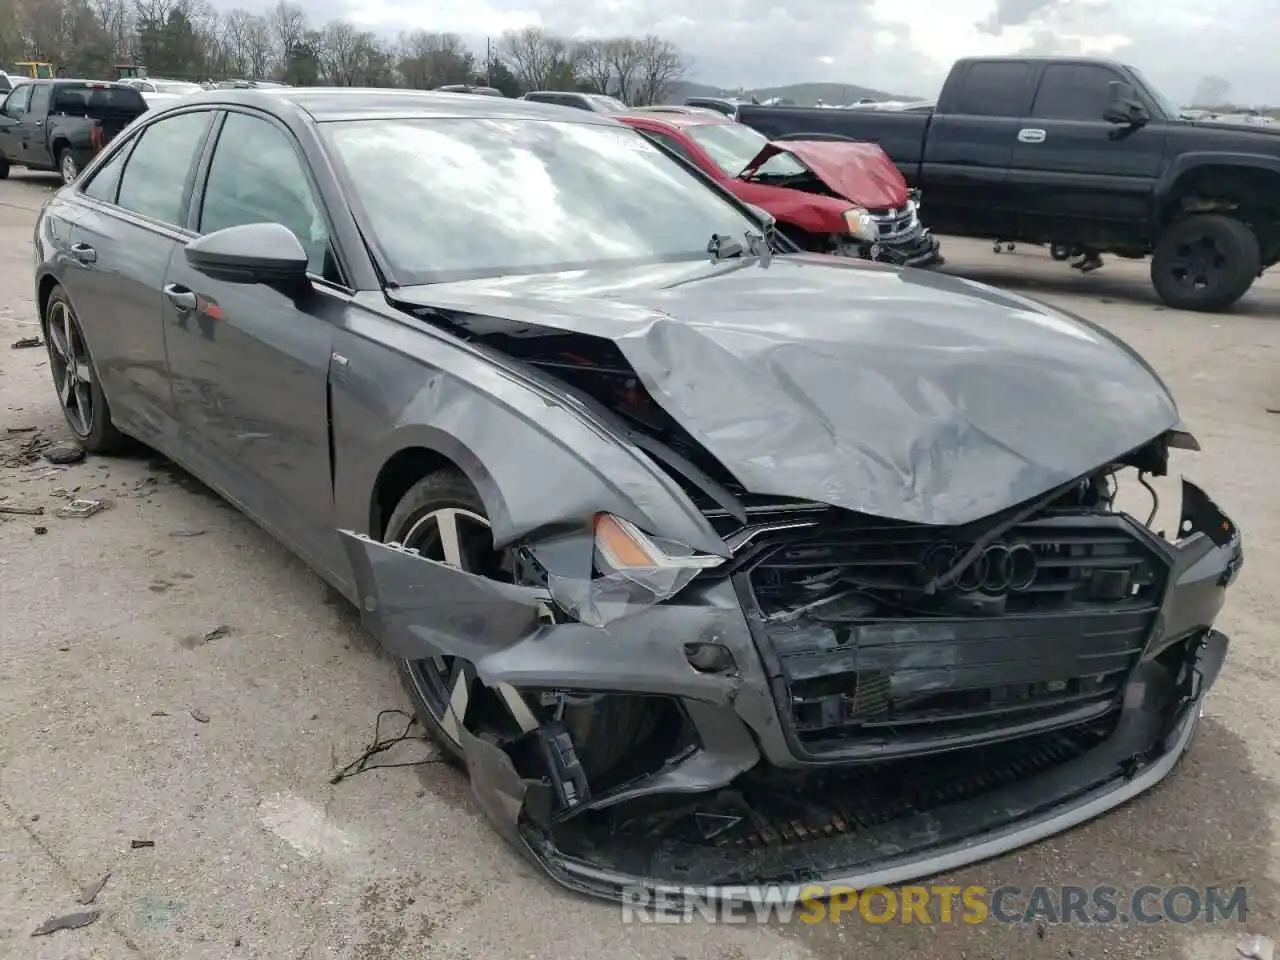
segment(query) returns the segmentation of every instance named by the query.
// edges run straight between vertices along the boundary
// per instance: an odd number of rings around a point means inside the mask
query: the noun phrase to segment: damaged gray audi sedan
[[[1159,782],[1185,751],[1228,644],[1213,625],[1243,559],[1239,531],[1203,491],[1184,481],[1180,525],[1166,537],[1114,505],[1121,474],[1165,475],[1172,450],[1198,449],[1161,378],[1129,348],[1094,325],[1033,301],[947,276],[783,250],[764,220],[632,131],[604,117],[529,103],[443,94],[302,88],[201,93],[143,117],[43,209],[36,231],[36,288],[55,386],[73,432],[93,451],[110,451],[130,435],[179,462],[287,544],[349,598],[398,665],[422,723],[462,768],[495,827],[562,884],[593,895],[697,885],[729,898],[771,882],[866,885],[918,878],[1020,846],[1098,815]]]

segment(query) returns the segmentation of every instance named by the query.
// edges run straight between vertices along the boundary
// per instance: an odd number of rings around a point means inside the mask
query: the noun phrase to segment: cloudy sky
[[[657,33],[674,41],[693,58],[690,79],[721,85],[755,87],[805,81],[851,82],[905,94],[934,95],[951,62],[959,56],[1029,52],[1106,53],[1133,63],[1175,100],[1187,99],[1202,76],[1211,75],[1227,80],[1233,100],[1280,103],[1280,18],[1276,0],[1102,0],[704,0],[359,0],[321,0],[326,17],[336,12],[379,32],[416,28],[460,33],[483,47],[483,37],[534,23],[570,36]]]

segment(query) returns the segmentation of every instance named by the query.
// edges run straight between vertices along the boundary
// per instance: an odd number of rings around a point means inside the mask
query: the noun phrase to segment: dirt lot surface
[[[365,959],[408,958],[835,958],[1232,958],[1241,933],[1280,934],[1274,828],[1280,767],[1280,659],[1275,632],[1280,546],[1280,417],[1266,411],[1280,406],[1280,277],[1265,279],[1231,315],[1200,316],[1161,309],[1148,288],[1145,265],[1113,260],[1097,275],[1080,276],[1035,248],[995,257],[987,245],[948,239],[949,270],[1063,304],[1134,343],[1170,383],[1205,449],[1176,463],[1214,495],[1245,532],[1247,564],[1219,625],[1234,638],[1231,655],[1189,756],[1158,790],[1086,827],[939,881],[960,885],[1248,886],[1247,923],[1091,926],[870,924],[854,915],[838,925],[623,925],[618,908],[565,895],[517,858],[482,819],[460,774],[438,764],[383,770],[331,786],[328,778],[367,744],[377,710],[406,706],[398,684],[349,609],[275,542],[180,471],[144,455],[55,467],[38,455],[43,440],[67,437],[41,349],[12,350],[9,343],[37,333],[31,293],[31,230],[50,181],[16,174],[0,191],[0,507],[43,507],[43,516],[0,515],[0,958]],[[92,925],[33,939],[32,930],[51,917],[89,908],[103,911]],[[86,519],[56,516],[68,496],[109,499],[110,509]],[[92,908],[76,905],[79,891],[110,873]],[[422,743],[407,743],[387,759],[405,761],[432,755]],[[1178,508],[1175,493],[1166,497],[1161,522]]]

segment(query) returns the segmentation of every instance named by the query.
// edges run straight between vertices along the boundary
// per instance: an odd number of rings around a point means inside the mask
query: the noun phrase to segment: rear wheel
[[[78,163],[70,147],[64,147],[58,154],[59,170],[63,184],[69,184],[74,181],[80,172]]]
[[[513,550],[494,550],[492,531],[481,499],[464,476],[454,469],[439,470],[414,484],[399,501],[388,522],[383,540],[417,550],[426,558],[478,575],[509,583],[516,579],[517,562]],[[476,707],[478,724],[491,724],[510,736],[547,721],[546,709],[510,685],[491,690],[474,680],[471,665],[459,657],[444,655],[422,660],[401,659],[396,665],[420,721],[449,761],[463,766],[463,754],[458,727],[467,718],[469,708]],[[642,699],[605,696],[566,707],[564,720],[574,736],[576,750],[589,775],[601,775],[617,765],[641,734],[646,718]]]
[[[1212,312],[1226,309],[1246,293],[1262,269],[1261,248],[1256,234],[1243,222],[1232,217],[1214,214],[1191,216],[1168,225],[1158,239],[1151,261],[1151,279],[1157,293],[1165,304],[1178,309]]]
[[[1072,249],[1068,244],[1053,244],[1050,248],[1050,255],[1053,260],[1061,262],[1069,259],[1071,255]]]
[[[0,180],[7,179],[9,174],[10,165],[6,158],[0,157]]]
[[[103,391],[78,318],[64,291],[59,286],[51,293],[44,312],[43,327],[49,358],[49,366],[58,398],[68,425],[79,443],[90,453],[114,453],[126,446],[126,438],[114,426],[108,401]]]

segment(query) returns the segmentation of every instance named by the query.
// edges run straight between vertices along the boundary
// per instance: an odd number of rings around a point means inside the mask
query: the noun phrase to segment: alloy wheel
[[[419,517],[399,539],[403,547],[417,550],[423,557],[478,575],[509,583],[516,577],[512,552],[494,550],[491,528],[486,518],[473,510],[462,507],[442,507]],[[470,700],[472,673],[470,665],[455,656],[440,655],[423,660],[405,660],[407,671],[417,692],[451,741],[460,746],[459,726],[465,717]],[[509,684],[498,684],[496,691],[520,729],[530,729],[538,724],[521,695]],[[546,610],[543,618],[551,616]]]
[[[70,184],[75,180],[79,172],[74,156],[68,151],[64,151],[61,161],[60,168],[62,179],[65,184]]]
[[[80,440],[88,438],[92,430],[94,418],[92,385],[93,375],[88,353],[78,323],[68,305],[56,299],[49,309],[47,327],[47,340],[49,347],[50,367],[59,400],[65,412],[69,424]]]

